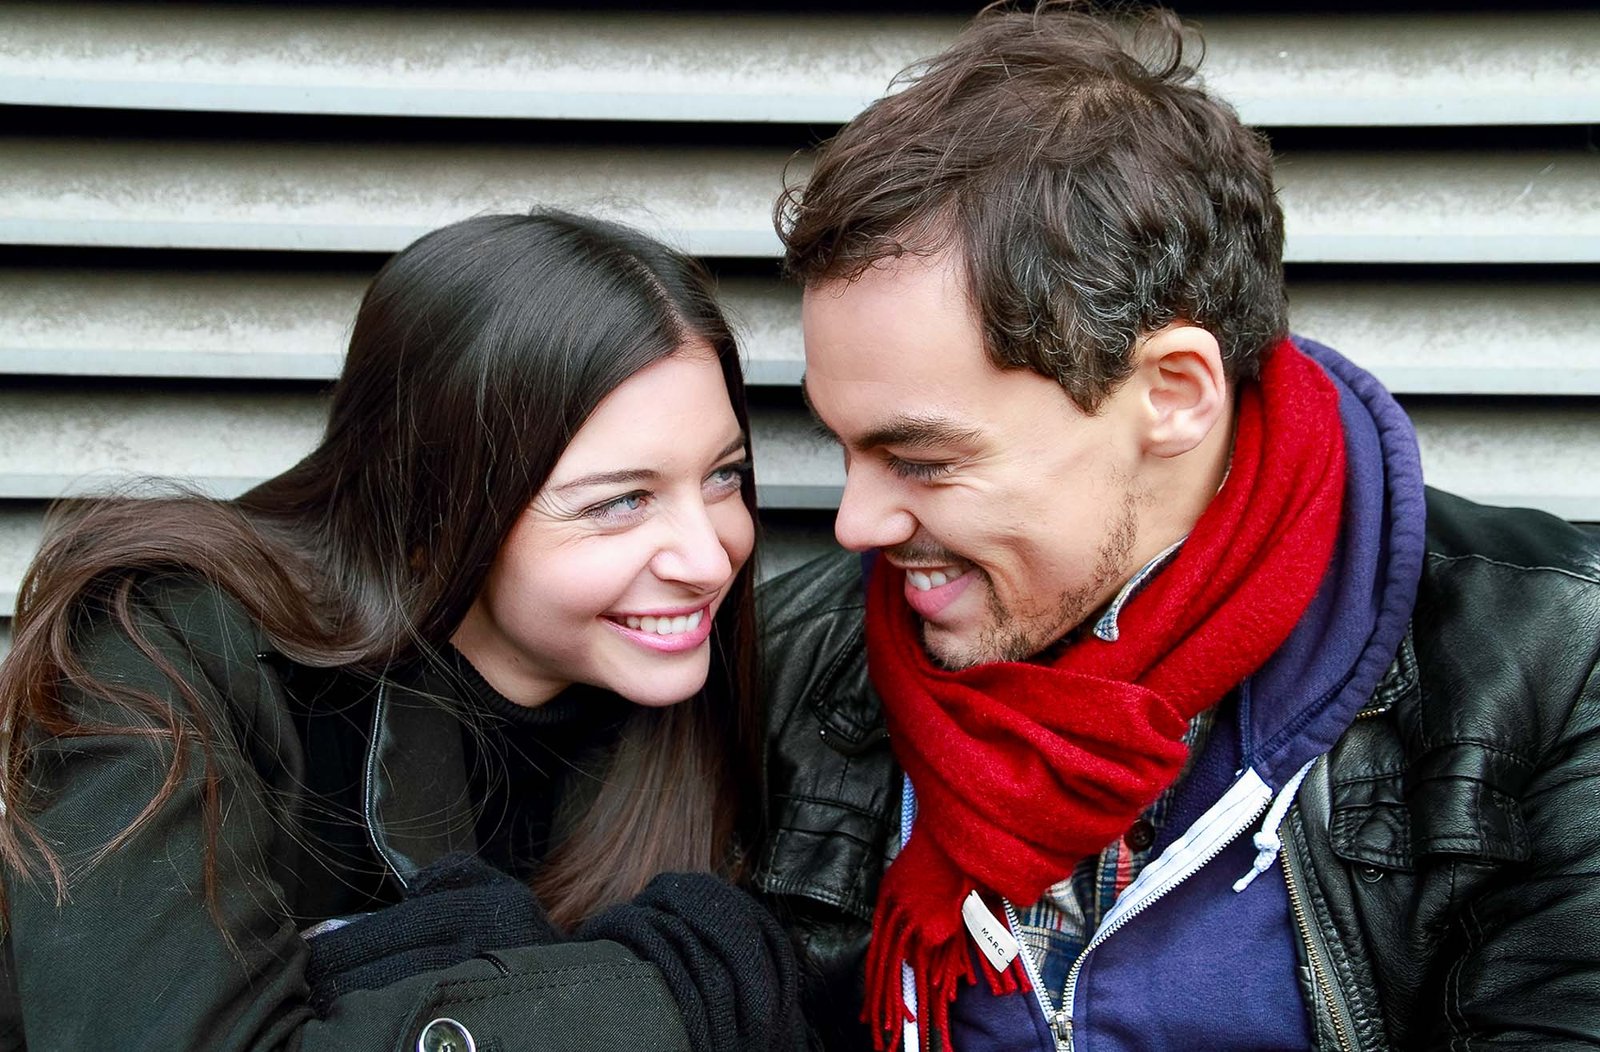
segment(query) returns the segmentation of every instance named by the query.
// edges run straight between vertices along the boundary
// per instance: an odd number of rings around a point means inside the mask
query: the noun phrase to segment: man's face
[[[805,290],[802,313],[807,363],[805,392],[812,410],[844,446],[847,480],[836,524],[837,539],[852,551],[879,548],[887,561],[907,570],[906,599],[922,620],[924,645],[931,658],[949,668],[1033,656],[1064,635],[1110,598],[1133,572],[1140,531],[1140,421],[1137,400],[1116,391],[1093,417],[1079,410],[1058,383],[1027,369],[1000,370],[989,359],[958,268],[943,256],[883,261],[853,281],[826,282]]]

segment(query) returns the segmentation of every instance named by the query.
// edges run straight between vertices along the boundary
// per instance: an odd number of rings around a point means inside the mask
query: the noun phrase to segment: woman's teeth
[[[946,570],[938,570],[927,572],[912,570],[907,570],[907,578],[914,588],[920,591],[926,591],[947,584],[961,575],[953,567]]]
[[[704,610],[698,610],[690,614],[671,617],[641,616],[628,616],[623,619],[625,624],[632,629],[664,636],[680,634],[696,629],[701,622],[704,614]]]

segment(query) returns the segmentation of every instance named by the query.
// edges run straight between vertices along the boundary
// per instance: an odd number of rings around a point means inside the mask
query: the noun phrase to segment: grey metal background
[[[805,14],[733,3],[642,13],[612,2],[584,12],[518,5],[0,3],[0,647],[47,500],[152,475],[178,475],[227,495],[294,462],[314,439],[360,288],[385,255],[432,227],[482,211],[553,204],[623,217],[706,257],[718,273],[748,353],[769,573],[826,546],[841,475],[835,455],[815,444],[799,404],[798,295],[778,280],[769,212],[786,162],[878,95],[898,68],[939,48],[975,5],[863,3]],[[1541,507],[1575,520],[1600,521],[1600,86],[1600,16],[1575,3],[1176,3],[1207,32],[1206,79],[1272,136],[1280,157],[1294,326],[1372,367],[1401,397],[1417,422],[1430,481],[1481,500]]]

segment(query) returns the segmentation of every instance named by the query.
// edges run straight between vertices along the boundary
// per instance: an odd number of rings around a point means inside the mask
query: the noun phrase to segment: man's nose
[[[859,457],[846,468],[846,480],[835,522],[835,537],[842,546],[855,552],[904,544],[916,532],[916,520],[900,498],[899,486],[881,472],[875,471]]]

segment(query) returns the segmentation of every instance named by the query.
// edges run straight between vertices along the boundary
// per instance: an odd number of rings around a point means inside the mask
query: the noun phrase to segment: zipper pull
[[[1055,1012],[1051,1020],[1051,1028],[1054,1033],[1056,1044],[1056,1052],[1071,1052],[1072,1046],[1072,1023],[1069,1007],[1063,1007]]]

